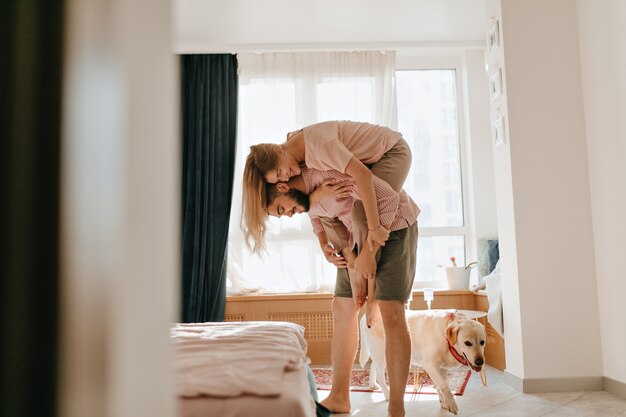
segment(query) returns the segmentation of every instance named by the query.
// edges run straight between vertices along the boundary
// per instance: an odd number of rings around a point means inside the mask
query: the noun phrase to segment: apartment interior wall
[[[490,102],[487,72],[485,68],[485,58],[483,49],[465,51],[463,58],[463,73],[465,92],[465,106],[466,111],[465,130],[468,180],[469,204],[473,209],[470,224],[472,234],[475,238],[473,257],[470,261],[476,260],[480,255],[478,246],[480,239],[492,239],[498,237],[496,206],[494,162],[494,153],[490,119]]]
[[[496,178],[501,253],[507,260],[502,266],[507,356],[507,370],[524,390],[546,389],[562,390],[602,388],[602,366],[596,281],[586,143],[575,3],[565,0],[550,2],[487,1],[487,13],[500,19],[502,54],[492,63],[503,67],[505,98],[500,112],[505,116],[507,142],[495,152]],[[546,355],[546,346],[568,346],[556,355]],[[590,342],[583,345],[578,342],[584,339]]]
[[[626,396],[626,362],[624,358],[624,348],[626,341],[623,318],[626,314],[626,304],[623,299],[626,291],[622,258],[625,247],[626,221],[623,214],[626,210],[626,198],[623,181],[626,175],[626,3],[619,0],[580,0],[576,2],[578,20],[583,93],[584,101],[590,188],[596,264],[595,272],[598,290],[599,322],[602,344],[603,370],[605,376],[622,384],[622,396]]]
[[[177,309],[179,273],[179,177],[178,88],[176,58],[171,49],[171,3],[166,0],[142,0],[130,2],[123,0],[87,1],[71,0],[66,3],[65,64],[64,72],[61,219],[61,338],[59,414],[66,417],[104,416],[172,416],[176,414],[171,372],[172,363],[169,328],[178,318]]]

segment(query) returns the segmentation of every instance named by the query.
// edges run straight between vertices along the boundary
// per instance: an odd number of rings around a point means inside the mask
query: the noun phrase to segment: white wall
[[[626,343],[626,326],[624,322],[626,315],[626,279],[624,279],[623,258],[626,247],[626,194],[624,193],[626,172],[626,2],[619,0],[577,0],[577,5],[585,117],[596,263],[596,271],[604,369],[604,375],[626,384],[626,361],[623,356]]]
[[[170,1],[138,0],[72,0],[67,3],[64,73],[62,170],[61,347],[59,415],[66,417],[104,416],[111,417],[152,416],[166,417],[175,415],[175,398],[172,387],[169,327],[177,318],[179,231],[179,180],[178,83],[174,56],[171,52]]]
[[[591,213],[580,67],[575,3],[568,0],[540,1],[501,0],[502,54],[498,61],[504,66],[505,100],[501,106],[508,132],[507,143],[495,151],[496,181],[501,254],[505,261],[502,266],[507,358],[507,372],[523,381],[558,381],[551,389],[571,389],[575,385],[587,390],[602,385],[602,362]],[[498,16],[498,1],[487,2],[487,15]]]
[[[484,10],[482,1],[469,0],[398,0],[387,2],[376,0],[327,0],[305,1],[281,0],[174,0],[174,49],[178,53],[235,52],[253,49],[257,46],[280,48],[284,45],[328,44],[332,45],[349,44],[369,45],[374,48],[381,43],[415,42],[434,43],[473,41],[484,39],[483,28]]]
[[[465,122],[466,140],[467,168],[468,174],[469,203],[473,210],[470,227],[476,239],[475,246],[479,239],[492,238],[498,238],[495,189],[494,162],[489,107],[490,98],[487,73],[485,69],[485,55],[483,50],[470,50],[463,55],[463,72],[464,78],[466,118]],[[478,255],[475,251],[469,259],[476,260]]]
[[[510,139],[493,150],[494,162],[494,179],[496,194],[496,207],[499,243],[500,265],[502,272],[502,289],[503,311],[505,337],[506,371],[521,378],[524,374],[524,352],[521,317],[517,252],[517,240],[515,224],[514,193],[512,183]],[[504,93],[492,106],[490,123],[502,115],[507,115],[506,84],[506,69],[504,65],[504,55],[502,46],[486,54],[486,63],[490,72],[500,66],[503,71],[503,85]],[[502,42],[502,21],[500,0],[486,0],[487,26],[491,25],[491,18],[497,18],[500,22],[501,44]],[[506,136],[509,136],[508,123],[505,123]]]

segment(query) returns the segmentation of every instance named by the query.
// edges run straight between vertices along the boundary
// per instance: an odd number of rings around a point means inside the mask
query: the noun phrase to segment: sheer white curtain
[[[395,128],[397,119],[394,81],[395,73],[395,55],[394,51],[370,52],[330,52],[238,54],[239,76],[238,145],[228,251],[228,292],[233,293],[250,293],[330,292],[334,286],[336,270],[324,258],[307,216],[302,215],[281,219],[270,218],[267,236],[267,253],[260,256],[252,255],[246,247],[240,227],[241,207],[241,187],[243,166],[251,145],[264,142],[283,143],[286,138],[286,133],[310,124],[328,120],[349,120],[369,122]]]

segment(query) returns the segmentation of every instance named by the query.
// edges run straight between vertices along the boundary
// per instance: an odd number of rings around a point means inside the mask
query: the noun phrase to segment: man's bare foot
[[[350,413],[350,409],[351,407],[349,399],[347,400],[340,400],[336,398],[330,396],[320,402],[323,406],[330,410],[333,414]]]
[[[382,319],[378,303],[369,301],[366,304],[366,310],[365,312],[366,316],[366,320],[368,327],[374,326],[378,323],[382,323]]]
[[[392,411],[391,406],[388,410],[388,417],[405,417],[405,412],[404,407],[401,407],[401,409],[397,409],[393,410]]]

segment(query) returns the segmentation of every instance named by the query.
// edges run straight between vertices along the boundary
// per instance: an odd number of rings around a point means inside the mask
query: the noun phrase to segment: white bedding
[[[257,396],[278,396],[283,390],[283,380],[286,372],[305,369],[307,344],[305,340],[303,327],[292,323],[280,322],[240,322],[236,323],[209,323],[175,324],[171,330],[171,336],[174,342],[175,358],[175,376],[178,395],[182,397],[212,396],[217,397],[233,397],[245,394],[253,394]]]
[[[502,304],[501,283],[501,275],[499,261],[492,272],[485,278],[487,295],[489,304],[489,308],[487,316],[489,322],[494,329],[500,336],[504,337]]]

